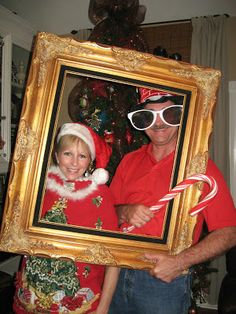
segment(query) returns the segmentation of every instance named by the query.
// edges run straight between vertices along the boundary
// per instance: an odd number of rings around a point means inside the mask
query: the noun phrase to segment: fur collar
[[[85,187],[81,189],[74,191],[70,190],[63,182],[66,182],[66,179],[64,175],[61,171],[59,167],[55,166],[51,166],[49,170],[49,176],[47,180],[47,189],[51,191],[55,192],[62,197],[64,197],[68,199],[75,200],[73,201],[84,199],[92,193],[98,188],[98,184],[95,179],[91,176],[87,177],[83,177],[76,180],[75,183],[76,185],[76,182],[88,181],[88,185]],[[57,176],[58,178],[60,180],[57,180]]]

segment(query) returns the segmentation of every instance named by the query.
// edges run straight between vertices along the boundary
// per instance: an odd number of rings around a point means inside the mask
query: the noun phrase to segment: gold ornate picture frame
[[[23,106],[12,163],[1,229],[0,250],[20,254],[26,254],[85,261],[94,263],[141,269],[148,269],[152,264],[143,258],[144,252],[159,252],[175,254],[183,250],[191,245],[196,218],[189,215],[189,209],[197,204],[201,193],[200,185],[196,184],[180,194],[169,203],[161,237],[152,237],[127,234],[120,232],[46,223],[40,220],[39,213],[45,187],[45,180],[51,157],[53,143],[58,127],[61,123],[68,122],[65,111],[69,87],[72,82],[83,77],[93,78],[138,87],[144,87],[157,88],[173,92],[183,97],[183,111],[170,188],[182,181],[191,175],[205,173],[208,157],[208,145],[213,126],[213,116],[217,92],[221,75],[219,71],[159,57],[149,54],[116,47],[111,47],[89,42],[80,42],[70,38],[65,38],[46,33],[39,33],[36,38],[32,61],[24,98]]]

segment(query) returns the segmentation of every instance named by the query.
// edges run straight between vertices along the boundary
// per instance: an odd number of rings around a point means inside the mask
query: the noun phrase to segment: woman
[[[104,168],[109,160],[111,149],[91,128],[78,123],[67,123],[62,126],[58,134],[55,147],[55,157],[56,165],[50,167],[47,180],[47,185],[42,208],[42,219],[46,221],[107,230],[117,230],[117,218],[113,204],[113,200],[108,188],[105,184],[108,179],[108,173]],[[21,270],[17,276],[16,289],[13,308],[16,314],[47,313],[53,314],[68,313],[90,313],[103,314],[107,313],[117,280],[118,272],[116,268],[62,260],[30,256],[24,258]],[[89,171],[96,160],[96,169],[91,175]]]

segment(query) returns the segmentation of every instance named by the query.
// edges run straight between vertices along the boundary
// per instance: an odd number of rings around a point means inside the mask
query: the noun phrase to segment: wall
[[[93,28],[94,26],[90,21],[88,15],[88,11],[90,0],[72,0],[68,1],[64,0],[36,1],[38,0],[0,0],[0,4],[25,19],[36,29],[40,31],[44,31],[59,34],[69,34],[72,30],[76,30],[86,28]],[[229,77],[231,81],[236,79],[236,60],[234,56],[236,49],[236,39],[235,35],[236,23],[236,0],[230,0],[180,0],[176,1],[168,0],[140,0],[139,3],[145,5],[147,9],[144,23],[153,23],[176,20],[187,19],[197,16],[216,14],[222,14],[226,13],[231,16],[227,24],[228,29],[229,61]]]
[[[88,17],[88,11],[90,0],[52,0],[48,1],[26,0],[0,0],[0,4],[13,11],[28,21],[33,25],[35,25],[38,30],[52,32],[58,34],[67,34],[74,29],[89,28],[93,27]],[[146,6],[147,10],[144,23],[153,23],[173,20],[188,19],[192,17],[206,15],[227,13],[231,16],[236,16],[236,1],[234,0],[180,0],[176,1],[170,0],[140,0],[139,3]]]
[[[90,0],[69,0],[71,1],[61,0],[40,1],[34,0],[0,0],[1,5],[14,12],[31,23],[34,28],[40,31],[44,31],[59,34],[67,34],[74,30],[86,28],[93,28],[94,26],[90,21],[88,15],[88,11]],[[233,17],[229,19],[228,26],[229,58],[229,74],[230,80],[236,80],[236,61],[233,54],[236,50],[236,38],[234,32],[236,28],[236,0],[230,0],[180,0],[176,1],[168,0],[140,0],[139,3],[145,5],[147,9],[144,23],[153,23],[176,20],[187,19],[197,16],[216,14],[222,14],[226,13]]]

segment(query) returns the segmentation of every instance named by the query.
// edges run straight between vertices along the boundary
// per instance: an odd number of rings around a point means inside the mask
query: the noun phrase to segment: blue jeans
[[[149,275],[149,273],[145,271],[125,269],[121,269],[120,275],[115,293],[109,310],[109,314],[177,314],[187,314],[190,304],[190,275],[184,275],[177,278],[170,283],[166,283]]]

